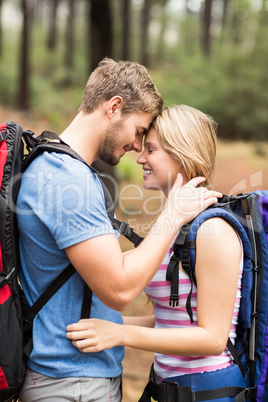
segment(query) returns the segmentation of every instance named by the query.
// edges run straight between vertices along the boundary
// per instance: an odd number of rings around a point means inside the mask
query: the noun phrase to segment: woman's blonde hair
[[[212,189],[214,175],[216,152],[216,134],[217,126],[213,118],[198,110],[192,107],[183,105],[175,105],[164,108],[160,115],[156,117],[152,124],[157,131],[160,143],[163,149],[168,153],[176,160],[182,164],[187,180],[189,180],[197,176],[203,176],[207,179],[202,185]]]

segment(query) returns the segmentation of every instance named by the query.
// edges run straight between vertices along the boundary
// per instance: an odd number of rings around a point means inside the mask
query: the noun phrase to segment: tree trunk
[[[90,11],[91,43],[91,71],[96,68],[100,60],[101,60],[105,57],[112,57],[113,40],[112,21],[111,11],[110,4],[110,0],[90,0],[91,7]]]
[[[211,18],[212,10],[212,4],[213,0],[205,0],[204,4],[203,21],[203,34],[202,43],[204,54],[209,57],[211,50],[211,22],[212,16]]]
[[[30,13],[28,0],[21,0],[21,4],[23,16],[23,23],[21,39],[19,69],[19,79],[18,102],[18,108],[21,110],[29,110],[29,95],[30,97],[29,90],[29,50],[30,46],[29,41],[29,15]]]
[[[144,66],[149,67],[149,31],[150,11],[150,0],[144,0],[144,4],[141,13],[141,62]]]
[[[161,5],[161,13],[160,22],[161,26],[160,31],[158,42],[157,51],[157,57],[160,61],[161,57],[163,59],[165,59],[165,35],[166,29],[168,25],[168,17],[166,12],[166,8],[168,1],[169,0],[162,0]]]
[[[189,7],[189,0],[185,0],[185,10],[187,15],[190,15],[191,13],[191,9]]]
[[[90,0],[90,21],[91,43],[91,71],[96,68],[99,62],[105,57],[112,57],[113,40],[112,21],[110,2],[110,0]],[[101,161],[95,161],[93,167],[103,174],[103,180],[111,194],[113,199],[115,199],[116,191],[113,181],[116,180],[115,170],[114,166],[110,166]],[[112,179],[109,178],[111,175]]]
[[[220,37],[221,45],[223,42],[225,29],[226,27],[226,23],[228,11],[229,5],[229,0],[222,0],[223,2],[222,14],[221,23],[221,39]]]
[[[3,1],[1,0],[0,1],[0,58],[2,57],[3,53],[3,44],[2,23],[2,5]]]
[[[50,51],[54,51],[56,49],[58,40],[57,33],[57,11],[59,3],[59,0],[49,0],[50,11],[49,20],[49,28],[47,42],[47,46]]]
[[[131,20],[130,15],[130,0],[123,0],[122,11],[122,21],[123,25],[122,40],[122,59],[125,60],[129,60],[130,56],[130,35],[131,29],[130,24]]]
[[[68,13],[66,25],[65,40],[65,50],[64,63],[67,68],[70,69],[73,67],[74,63],[74,43],[75,41],[74,36],[74,32],[75,10],[75,0],[68,0]]]

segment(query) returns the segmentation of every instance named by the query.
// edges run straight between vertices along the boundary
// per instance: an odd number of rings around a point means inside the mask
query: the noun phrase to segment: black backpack
[[[32,347],[32,324],[35,316],[45,304],[75,272],[75,268],[71,264],[53,281],[49,287],[30,308],[18,280],[18,268],[20,263],[18,245],[18,232],[16,218],[16,203],[23,172],[35,157],[44,151],[64,153],[69,155],[85,164],[87,163],[54,133],[46,131],[37,137],[31,130],[24,131],[21,125],[13,122],[0,125],[0,250],[0,321],[1,325],[0,338],[0,402],[10,402],[17,399],[19,390],[24,380],[26,369],[26,358],[30,355]],[[134,232],[127,222],[120,222],[114,216],[114,207],[112,199],[99,174],[93,169],[97,175],[98,174],[103,187],[107,212],[113,227],[130,240],[136,247],[143,239]],[[82,305],[81,318],[88,318],[90,315],[92,292],[85,283],[84,299]]]

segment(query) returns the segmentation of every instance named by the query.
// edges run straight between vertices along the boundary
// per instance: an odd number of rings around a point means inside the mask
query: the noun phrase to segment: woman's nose
[[[138,158],[137,161],[138,164],[144,164],[146,161],[145,151],[144,150]]]

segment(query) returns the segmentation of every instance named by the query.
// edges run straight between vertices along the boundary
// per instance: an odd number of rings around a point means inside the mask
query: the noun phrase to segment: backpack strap
[[[195,241],[189,241],[188,237],[190,228],[190,223],[182,227],[180,232],[174,242],[173,247],[173,254],[168,264],[166,276],[166,280],[171,282],[171,290],[169,306],[178,307],[179,295],[179,260],[182,264],[182,267],[189,277],[191,284],[191,289],[189,294],[187,298],[186,307],[189,316],[192,324],[193,322],[193,316],[191,306],[191,298],[193,287],[194,282],[196,285],[196,281],[194,267],[192,264],[189,253],[189,249],[195,249]]]
[[[85,164],[90,169],[97,175],[103,188],[105,199],[105,204],[108,216],[111,222],[113,228],[123,235],[137,247],[142,242],[144,237],[140,236],[131,228],[127,222],[123,221],[122,222],[115,218],[114,213],[114,204],[111,196],[101,177],[101,174],[91,166],[88,165],[86,161],[67,144],[55,133],[48,131],[44,131],[40,136],[36,137],[33,133],[28,131],[24,133],[24,138],[27,148],[30,152],[29,156],[26,157],[23,168],[25,170],[33,160],[40,154],[46,151],[51,152],[63,153],[69,155]]]
[[[193,391],[190,386],[180,386],[177,382],[164,380],[160,383],[156,383],[154,373],[153,366],[152,364],[148,383],[144,389],[143,393],[138,402],[151,402],[151,396],[155,401],[164,402],[179,402],[206,401],[230,397],[234,397],[236,402],[245,402],[249,399],[251,400],[256,397],[256,388],[246,388],[235,386],[231,386],[219,388],[204,390]]]
[[[30,308],[27,308],[27,303],[26,299],[22,296],[22,303],[25,303],[25,308],[23,309],[24,313],[23,312],[24,324],[24,352],[27,357],[29,357],[32,349],[32,328],[33,320],[35,317],[43,307],[56,293],[68,280],[76,271],[71,263],[67,268],[59,274],[45,291],[41,295]]]

